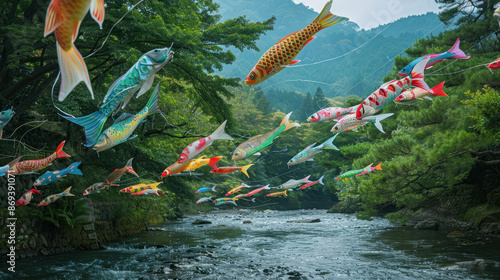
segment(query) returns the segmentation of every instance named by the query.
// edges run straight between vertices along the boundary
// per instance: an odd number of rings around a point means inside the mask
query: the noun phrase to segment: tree
[[[126,71],[143,53],[158,47],[165,47],[174,44],[175,58],[173,63],[167,66],[167,77],[176,80],[170,84],[170,91],[189,91],[195,107],[201,108],[221,122],[227,118],[232,123],[232,117],[224,98],[231,95],[225,87],[238,85],[237,79],[228,79],[210,74],[217,70],[221,70],[224,64],[231,64],[236,58],[226,47],[232,46],[239,50],[250,49],[257,49],[255,42],[264,32],[272,29],[274,17],[262,22],[253,23],[243,17],[236,18],[221,22],[217,12],[219,5],[210,0],[204,1],[180,0],[173,1],[159,0],[144,1],[134,9],[130,10],[135,1],[111,1],[106,1],[106,13],[102,31],[89,17],[83,21],[75,44],[84,57],[89,56],[86,61],[96,98],[95,104],[101,100],[109,85]],[[34,0],[14,0],[5,5],[0,14],[0,31],[2,44],[0,46],[0,97],[3,102],[13,105],[16,112],[21,113],[26,110],[41,96],[48,96],[52,85],[58,73],[57,59],[54,36],[43,37],[43,29],[48,1],[43,5]],[[63,109],[78,110],[82,103],[89,102],[88,93],[81,84],[62,104]],[[126,12],[130,12],[119,23],[118,21]],[[115,29],[107,36],[115,23]]]
[[[316,91],[312,100],[313,105],[314,109],[319,110],[323,108],[324,108],[324,106],[328,105],[328,103],[325,98],[323,91],[319,86],[316,90]]]
[[[302,103],[302,106],[301,106],[299,119],[302,121],[306,120],[308,117],[309,116],[315,112],[314,109],[315,107],[313,103],[313,100],[310,93],[308,92]]]
[[[436,0],[436,3],[441,4],[440,8],[443,10],[440,14],[440,20],[446,23],[451,23],[455,20],[457,20],[457,23],[476,22],[488,18],[492,18],[493,12],[495,10],[494,6],[499,2],[495,0]]]
[[[265,114],[268,114],[272,112],[271,105],[270,107],[270,102],[267,98],[265,94],[261,91],[256,91],[253,100],[256,108],[261,111]]]

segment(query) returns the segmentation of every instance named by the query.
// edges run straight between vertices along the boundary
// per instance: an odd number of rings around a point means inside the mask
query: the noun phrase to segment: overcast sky
[[[416,1],[400,0],[333,0],[331,12],[337,15],[349,17],[348,18],[352,21],[358,24],[361,28],[366,29],[374,28],[379,25],[391,22],[403,17],[411,15],[420,15],[429,12],[438,12],[438,6],[434,0],[420,0]],[[297,3],[301,3],[314,9],[315,11],[320,12],[327,0],[292,0]]]

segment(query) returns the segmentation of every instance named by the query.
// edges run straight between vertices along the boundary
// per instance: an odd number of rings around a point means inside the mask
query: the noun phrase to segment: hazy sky
[[[438,12],[438,6],[434,0],[420,0],[416,1],[400,0],[333,0],[331,12],[337,15],[349,17],[348,18],[352,21],[358,24],[361,28],[368,29],[375,27],[379,25],[391,22],[403,17],[411,15],[417,15],[424,14],[431,11]],[[292,0],[297,3],[301,3],[314,9],[315,11],[320,12],[327,0]]]

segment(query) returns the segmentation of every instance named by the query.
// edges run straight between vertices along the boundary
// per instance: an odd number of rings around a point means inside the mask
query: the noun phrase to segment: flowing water
[[[252,211],[242,209],[209,213],[172,221],[156,226],[158,230],[146,232],[105,244],[107,250],[73,252],[52,256],[18,260],[16,264],[17,275],[15,279],[210,279],[451,279],[500,279],[500,244],[498,240],[478,241],[474,238],[459,240],[447,237],[448,230],[430,231],[415,230],[409,227],[396,227],[385,220],[377,218],[371,221],[358,220],[353,214],[328,214],[323,210],[305,210],[272,212]],[[484,265],[468,267],[454,266],[455,262],[471,261],[484,258]],[[319,218],[319,223],[291,223],[286,221]],[[201,225],[190,224],[196,219],[210,220],[213,224]],[[12,275],[2,268],[0,279],[9,279]]]

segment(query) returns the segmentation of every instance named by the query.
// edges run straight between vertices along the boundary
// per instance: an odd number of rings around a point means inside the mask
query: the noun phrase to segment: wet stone
[[[152,228],[148,228],[148,231],[166,231],[166,229],[154,227],[150,227]]]
[[[35,238],[31,238],[29,241],[29,244],[32,249],[35,249],[36,247],[36,242]]]
[[[204,269],[200,267],[197,266],[196,269],[198,273],[203,274],[210,274],[210,271],[206,269]]]
[[[465,237],[465,234],[463,232],[459,231],[455,231],[451,232],[446,236],[452,238]]]
[[[88,234],[88,239],[93,240],[97,239],[97,236],[95,232]]]
[[[289,223],[318,223],[322,221],[318,218],[313,218],[311,219],[301,219],[297,220],[287,221]]]
[[[243,220],[243,224],[252,224],[252,221],[248,220],[245,220],[244,222]]]
[[[193,222],[191,223],[194,225],[210,224],[212,224],[212,222],[207,220],[197,219]]]
[[[43,247],[48,247],[48,243],[44,235],[40,235],[40,241]]]
[[[163,273],[168,274],[172,273],[172,269],[168,268],[170,267],[167,267],[163,268]]]
[[[87,231],[95,231],[95,228],[94,223],[92,223],[84,225],[84,230]]]
[[[435,221],[430,220],[427,220],[419,222],[414,226],[414,229],[421,230],[438,230],[439,228],[439,224]]]

